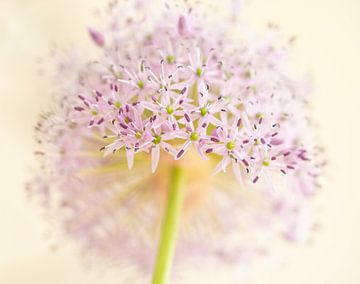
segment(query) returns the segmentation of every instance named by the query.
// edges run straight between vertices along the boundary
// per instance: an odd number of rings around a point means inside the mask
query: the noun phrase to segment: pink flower
[[[208,122],[204,122],[196,127],[195,127],[193,122],[187,112],[184,114],[185,122],[185,126],[180,133],[179,138],[183,139],[186,141],[185,142],[181,147],[178,153],[176,154],[175,159],[180,159],[185,154],[188,149],[190,145],[194,145],[200,155],[202,156],[202,153],[201,148],[203,144],[205,139],[207,139],[206,131],[208,126]]]
[[[243,146],[239,136],[238,137],[239,128],[241,125],[241,119],[235,117],[231,127],[224,128],[219,126],[215,131],[215,135],[210,138],[211,143],[210,144],[205,151],[207,154],[214,153],[221,156],[222,160],[218,164],[215,169],[215,174],[221,171],[221,170],[225,172],[228,165],[231,164],[235,176],[243,186],[243,179],[240,167],[248,172],[249,172],[249,165],[246,159],[247,157],[244,146]]]
[[[142,272],[149,273],[155,253],[153,241],[167,194],[168,169],[175,164],[184,168],[190,178],[185,196],[183,223],[185,228],[179,243],[179,262],[206,259],[219,265],[237,264],[265,254],[271,245],[271,239],[282,238],[291,241],[305,240],[312,227],[311,215],[308,210],[310,198],[317,190],[322,166],[321,151],[309,133],[308,116],[304,102],[305,88],[289,76],[283,63],[285,50],[281,38],[256,40],[246,38],[240,42],[229,35],[224,27],[204,23],[205,19],[195,13],[166,10],[161,19],[146,17],[131,21],[116,14],[119,8],[114,4],[110,30],[101,34],[93,29],[89,29],[90,36],[103,53],[95,60],[61,60],[56,76],[57,85],[54,110],[42,118],[37,126],[41,170],[32,183],[33,190],[39,192],[49,208],[61,216],[66,232],[82,242],[85,248],[129,264],[135,264]],[[122,13],[132,13],[134,7],[121,7]],[[209,236],[218,236],[222,241],[213,241]],[[218,19],[225,23],[230,19]],[[260,240],[263,235],[270,239]]]

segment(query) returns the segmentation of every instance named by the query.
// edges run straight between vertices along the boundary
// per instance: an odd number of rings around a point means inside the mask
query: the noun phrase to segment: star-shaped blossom
[[[185,143],[183,144],[178,152],[175,157],[176,160],[181,158],[186,152],[188,150],[189,146],[193,144],[197,150],[199,154],[203,157],[203,153],[201,149],[205,140],[207,137],[206,133],[208,125],[208,123],[204,122],[196,127],[195,128],[194,123],[191,119],[190,117],[187,113],[184,114],[185,124],[186,125],[182,132],[179,133],[179,138],[185,139]]]
[[[120,109],[117,119],[113,121],[114,130],[113,131],[118,135],[114,136],[106,136],[106,138],[117,138],[114,142],[108,145],[103,147],[105,154],[109,154],[111,152],[115,152],[125,146],[129,169],[133,164],[134,156],[135,152],[144,151],[148,151],[149,144],[152,139],[151,130],[151,124],[150,120],[143,121],[139,110],[136,105],[126,105]]]
[[[221,161],[218,164],[215,168],[214,175],[221,171],[225,172],[230,163],[235,176],[242,184],[243,182],[242,173],[240,168],[246,169],[247,172],[249,172],[248,166],[250,166],[246,160],[246,150],[242,144],[239,134],[239,129],[242,123],[240,118],[235,118],[233,122],[232,126],[227,128],[219,127],[214,131],[214,135],[210,139],[211,143],[207,145],[205,151],[207,154],[214,153],[222,157]]]

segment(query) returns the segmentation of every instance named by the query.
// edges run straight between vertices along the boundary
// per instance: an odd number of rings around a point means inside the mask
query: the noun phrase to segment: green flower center
[[[137,86],[141,89],[143,89],[144,85],[143,81],[139,80],[137,84]]]
[[[135,133],[135,137],[138,139],[140,139],[142,136],[142,132],[139,131]]]
[[[174,111],[173,107],[169,105],[169,106],[166,107],[166,110],[169,115],[173,114],[174,112]]]
[[[246,78],[251,78],[251,73],[248,69],[244,74]]]
[[[270,162],[266,160],[264,160],[262,164],[264,165],[262,166],[266,166],[266,167],[270,165]]]
[[[199,135],[195,132],[192,132],[190,136],[190,140],[193,141],[197,141],[199,139]]]
[[[195,72],[198,77],[200,77],[203,73],[202,67],[201,69],[199,66],[196,70],[196,72]]]
[[[176,58],[174,55],[168,55],[166,58],[167,63],[172,64],[175,62]]]
[[[115,102],[114,105],[117,109],[121,108],[121,106],[122,106],[120,102]]]
[[[200,112],[203,117],[207,114],[208,111],[207,110],[205,107],[201,107],[203,108],[200,108]]]
[[[226,148],[229,150],[233,150],[235,147],[235,143],[231,141],[226,144]]]
[[[154,144],[156,145],[160,144],[161,140],[161,136],[157,135],[155,135],[153,141]]]
[[[229,72],[230,71],[225,71],[225,74],[227,79],[231,79],[233,77],[233,73]]]
[[[262,113],[258,113],[256,116],[256,118],[261,119],[259,118],[264,118],[264,114]]]
[[[93,111],[90,113],[94,116],[95,116],[99,113],[97,111]]]

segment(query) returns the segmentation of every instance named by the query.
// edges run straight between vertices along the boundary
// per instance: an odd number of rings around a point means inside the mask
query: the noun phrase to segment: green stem
[[[174,166],[171,170],[171,176],[169,189],[165,214],[163,218],[160,239],[158,247],[158,252],[154,270],[152,284],[167,284],[169,279],[173,259],[175,252],[176,242],[182,203],[182,199],[184,179],[184,170],[180,167]]]

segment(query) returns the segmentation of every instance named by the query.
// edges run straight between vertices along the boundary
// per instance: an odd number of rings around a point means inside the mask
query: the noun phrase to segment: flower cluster
[[[219,44],[220,39],[214,42],[207,40],[211,35],[198,30],[192,31],[185,16],[180,16],[177,21],[177,30],[166,30],[152,35],[151,40],[143,37],[135,46],[143,47],[142,54],[126,50],[117,50],[118,57],[124,56],[119,65],[103,66],[110,71],[101,76],[102,84],[93,88],[85,88],[78,93],[79,103],[73,108],[80,113],[74,116],[74,122],[79,123],[87,123],[88,127],[98,129],[104,138],[104,146],[100,148],[107,155],[125,149],[129,168],[133,166],[134,155],[141,152],[151,153],[152,171],[156,170],[162,150],[172,155],[175,160],[182,158],[190,147],[194,147],[203,159],[219,159],[215,172],[224,171],[230,166],[239,182],[250,181],[254,183],[269,173],[276,172],[284,174],[299,169],[310,160],[307,150],[297,138],[297,117],[292,112],[292,107],[303,100],[302,94],[293,89],[290,81],[285,79],[273,62],[276,51],[269,46],[264,50],[257,50],[261,57],[255,59],[235,45],[228,43],[227,51]],[[91,35],[98,41],[93,31]]]
[[[133,11],[114,4],[110,9],[115,15],[107,32],[89,28],[89,34],[101,53],[98,59],[81,61],[79,55],[62,57],[55,77],[60,89],[55,100],[56,107],[54,111],[43,116],[36,127],[41,148],[37,153],[42,159],[41,173],[32,181],[32,188],[41,193],[49,208],[54,208],[61,214],[66,232],[84,241],[86,247],[150,270],[154,252],[154,242],[149,242],[149,236],[155,236],[159,221],[159,211],[162,207],[169,164],[180,163],[191,173],[185,203],[188,229],[179,242],[179,258],[191,255],[228,263],[237,263],[254,255],[265,254],[268,241],[280,236],[290,241],[304,241],[313,225],[307,201],[316,191],[321,164],[317,156],[320,150],[308,133],[309,119],[305,110],[308,92],[307,86],[290,75],[284,63],[291,40],[282,39],[272,26],[266,39],[237,39],[229,33],[226,27],[204,24],[205,18],[190,9],[181,13],[168,7],[162,18],[156,21],[149,18],[118,17],[119,10],[123,13]],[[223,241],[192,237],[191,231],[204,232],[198,235],[220,235]],[[239,26],[239,34],[246,28]]]

